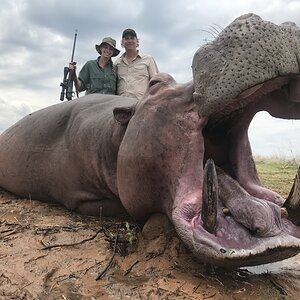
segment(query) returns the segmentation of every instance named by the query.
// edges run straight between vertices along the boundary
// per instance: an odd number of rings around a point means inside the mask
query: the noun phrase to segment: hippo
[[[291,23],[280,26],[262,20],[257,16],[250,14],[236,19],[212,42],[200,48],[196,53],[192,61],[193,82],[178,84],[170,74],[160,73],[153,77],[143,98],[139,100],[118,96],[92,94],[74,100],[53,105],[30,114],[2,133],[0,137],[0,187],[22,197],[58,203],[73,211],[88,215],[117,216],[125,212],[138,220],[146,220],[151,214],[162,213],[167,215],[182,240],[200,261],[213,265],[231,268],[269,263],[288,258],[300,252],[300,205],[299,170],[287,200],[262,185],[258,177],[247,133],[250,122],[257,111],[266,110],[276,117],[300,119],[299,69],[294,68],[292,50],[299,60],[299,29]],[[268,62],[270,49],[256,60],[261,73],[268,72],[272,75],[249,75],[243,68],[243,57],[236,59],[237,51],[242,52],[243,45],[253,34],[283,30],[282,37],[288,36],[289,58],[277,64]],[[280,47],[275,42],[262,39],[269,46]],[[237,41],[241,49],[235,50]]]

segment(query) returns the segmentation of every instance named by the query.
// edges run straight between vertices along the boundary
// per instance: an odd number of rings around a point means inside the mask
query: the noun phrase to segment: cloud
[[[148,53],[154,56],[160,71],[170,73],[178,82],[186,82],[192,79],[191,65],[193,55],[200,46],[213,39],[217,31],[225,27],[239,15],[251,12],[258,14],[264,19],[279,24],[288,20],[300,25],[300,2],[291,0],[260,0],[238,1],[229,0],[219,1],[213,0],[207,1],[151,0],[129,0],[125,1],[117,0],[88,0],[84,1],[76,0],[52,1],[30,0],[3,0],[1,4],[0,19],[0,77],[1,105],[0,130],[6,129],[9,124],[30,112],[59,102],[60,90],[60,84],[63,74],[63,68],[70,61],[75,29],[78,29],[78,35],[75,56],[79,69],[88,60],[96,58],[95,44],[100,42],[104,36],[111,36],[116,39],[119,49],[122,31],[126,28],[130,27],[136,30],[140,39],[140,48],[142,52]],[[256,144],[262,142],[255,138],[257,131],[250,130],[250,135],[255,134],[253,146],[256,150]],[[279,127],[276,134],[268,137],[275,141],[281,132]],[[294,132],[289,124],[287,131]],[[266,121],[262,120],[260,124],[266,125]]]
[[[249,133],[250,141],[252,148],[253,153],[265,156],[272,156],[292,158],[300,158],[300,121],[277,119],[272,117],[266,112],[259,112],[251,123],[248,133]]]
[[[0,132],[5,130],[7,128],[12,125],[24,116],[30,113],[31,112],[31,108],[25,104],[22,104],[18,106],[15,106],[11,104],[0,98],[0,111],[2,112],[0,115]]]

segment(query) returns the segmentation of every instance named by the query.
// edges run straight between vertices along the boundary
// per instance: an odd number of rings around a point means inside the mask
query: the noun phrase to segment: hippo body
[[[225,75],[219,68],[224,55],[211,59],[208,48],[221,47],[218,38],[216,42],[202,48],[196,53],[193,62],[194,83],[178,84],[169,74],[158,74],[151,79],[148,89],[143,98],[137,102],[132,99],[115,96],[91,95],[45,108],[26,117],[0,135],[0,186],[18,195],[50,202],[58,202],[70,209],[85,214],[109,216],[127,212],[136,219],[145,219],[156,211],[166,214],[174,225],[179,236],[200,261],[227,267],[257,265],[281,260],[300,253],[300,178],[300,168],[295,179],[294,185],[287,201],[276,193],[262,186],[257,174],[247,133],[250,122],[257,111],[266,110],[275,117],[300,119],[300,103],[299,72],[294,67],[292,71],[272,72],[262,82],[255,77],[253,84],[249,83],[249,76],[240,72],[241,79],[247,78],[247,86],[232,91],[239,81],[232,82],[232,89],[222,88],[231,77],[227,78],[225,83],[216,77]],[[235,24],[249,20],[245,27],[251,29],[251,20],[257,16],[250,15],[239,18],[228,27],[241,28]],[[289,68],[295,62],[288,59],[279,66]],[[267,54],[259,59],[264,63],[268,58]],[[231,60],[229,55],[224,66],[228,66]],[[206,81],[205,77],[213,74],[211,81]],[[235,39],[224,40],[235,45]]]
[[[0,186],[22,197],[42,200],[48,202],[58,202],[70,209],[88,215],[114,216],[125,212],[123,205],[132,216],[138,219],[144,219],[152,213],[163,211],[165,207],[171,207],[172,203],[159,201],[160,190],[156,185],[164,175],[158,170],[139,170],[144,174],[130,174],[139,163],[147,167],[144,155],[145,153],[150,162],[156,160],[163,142],[167,151],[172,151],[168,140],[183,135],[183,141],[190,142],[186,131],[189,127],[198,132],[205,123],[198,115],[192,98],[193,84],[177,85],[172,77],[166,74],[160,74],[153,79],[153,86],[149,89],[147,98],[137,104],[135,99],[111,95],[90,95],[71,101],[51,106],[30,114],[2,133],[0,137],[0,161],[1,165]],[[176,131],[176,124],[180,125],[178,134],[173,137],[170,128],[163,129],[169,117],[170,125]],[[173,177],[182,176],[177,164],[173,169]],[[186,147],[182,147],[184,154],[177,153],[178,161],[181,154],[186,160],[187,152]],[[135,180],[137,176],[144,176],[146,184]],[[131,139],[135,140],[135,149],[128,149]],[[204,145],[202,141],[196,151],[203,152]],[[172,112],[177,110],[178,118],[174,118]],[[156,145],[152,135],[158,136]],[[199,186],[201,191],[201,177],[199,177]],[[194,156],[195,166],[198,157]],[[160,131],[166,136],[156,134]],[[187,110],[185,114],[181,113],[183,109]],[[136,204],[131,197],[137,199]]]
[[[11,127],[0,136],[0,154],[1,170],[0,179],[2,187],[21,196],[51,202],[59,202],[69,209],[78,211],[85,214],[100,214],[99,206],[102,200],[110,199],[108,206],[102,211],[106,215],[115,215],[122,206],[119,200],[116,179],[117,158],[119,145],[126,129],[113,118],[112,108],[121,104],[131,106],[136,102],[132,99],[113,96],[99,97],[95,94],[84,98],[48,107],[29,115]]]

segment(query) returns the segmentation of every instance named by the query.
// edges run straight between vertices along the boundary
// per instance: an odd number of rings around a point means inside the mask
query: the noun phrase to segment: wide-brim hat
[[[113,57],[117,56],[120,52],[121,51],[116,48],[116,40],[112,39],[114,38],[108,37],[104,37],[106,38],[103,38],[101,43],[98,46],[96,43],[95,47],[98,53],[100,53],[101,47],[104,45],[102,44],[107,44],[114,48],[114,52],[112,56]]]

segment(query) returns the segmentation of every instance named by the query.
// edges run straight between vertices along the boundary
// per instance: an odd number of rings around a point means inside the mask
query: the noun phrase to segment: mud
[[[128,217],[115,219],[86,217],[70,212],[59,206],[51,205],[32,200],[22,200],[9,193],[0,190],[0,299],[153,299],[297,299],[300,291],[300,255],[281,262],[262,266],[235,270],[227,270],[216,268],[199,263],[180,241],[166,217],[162,215],[155,215],[144,224],[138,224]]]

